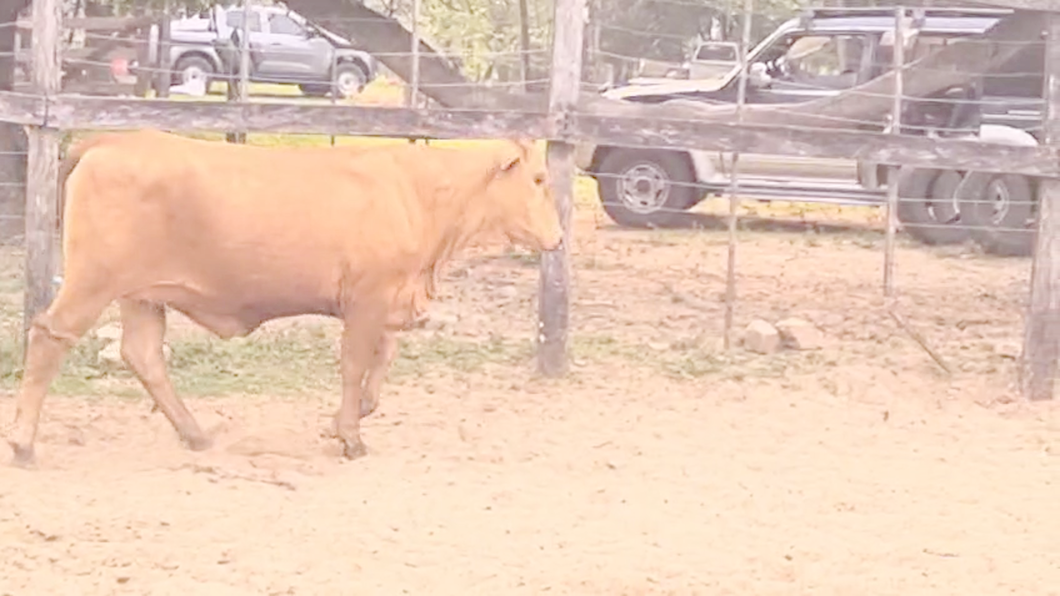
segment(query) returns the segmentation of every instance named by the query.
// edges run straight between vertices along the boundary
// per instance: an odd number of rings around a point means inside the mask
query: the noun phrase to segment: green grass
[[[212,397],[234,394],[281,396],[293,396],[340,391],[340,380],[336,344],[338,328],[308,325],[226,341],[207,336],[171,340],[172,355],[167,368],[179,394]],[[673,380],[770,378],[828,363],[813,353],[782,353],[764,357],[740,351],[725,353],[705,346],[699,339],[662,346],[604,335],[573,335],[570,353],[574,361],[593,368],[603,366],[664,376]],[[477,339],[434,333],[401,337],[399,354],[388,375],[388,384],[419,383],[426,376],[482,376],[504,379],[529,374],[533,367],[534,347],[529,339],[513,339],[498,335]],[[106,343],[88,335],[71,350],[49,393],[56,395],[107,395],[135,398],[145,395],[139,383],[125,366],[100,359],[99,353]],[[0,390],[14,391],[21,376],[21,357],[14,334],[5,333],[0,343]]]

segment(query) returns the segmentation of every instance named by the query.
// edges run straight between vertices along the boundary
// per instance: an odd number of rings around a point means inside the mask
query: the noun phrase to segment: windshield
[[[705,61],[737,61],[736,50],[733,46],[727,45],[715,45],[704,45],[699,48],[695,58],[696,60]]]

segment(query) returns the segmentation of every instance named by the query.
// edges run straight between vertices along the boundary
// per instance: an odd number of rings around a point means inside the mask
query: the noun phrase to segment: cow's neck
[[[455,159],[447,160],[445,178],[432,194],[434,199],[427,212],[432,220],[428,227],[434,232],[429,240],[429,258],[425,265],[424,272],[428,277],[429,291],[433,298],[434,284],[441,268],[479,236],[490,230],[490,220],[485,201],[487,186],[496,174],[493,170],[495,157],[494,151],[486,151],[479,155],[470,156],[467,151],[450,153]]]

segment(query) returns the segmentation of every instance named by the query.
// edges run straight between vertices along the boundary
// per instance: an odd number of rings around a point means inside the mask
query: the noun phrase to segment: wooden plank
[[[1056,176],[1059,168],[1056,147],[1015,147],[969,140],[927,138],[922,136],[892,135],[869,131],[823,130],[805,127],[757,124],[739,124],[711,121],[693,121],[626,118],[578,114],[568,129],[575,138],[594,141],[599,145],[721,150],[719,151],[791,156],[865,160],[890,165],[914,165],[927,168],[974,170]]]
[[[560,217],[564,239],[559,249],[542,254],[540,269],[538,311],[538,370],[543,376],[556,377],[564,375],[569,368],[568,341],[570,310],[570,273],[571,217],[576,169],[574,158],[574,145],[569,142],[549,141],[547,148],[547,157],[553,195]],[[555,9],[549,105],[550,116],[557,120],[573,112],[579,98],[582,63],[583,36],[588,14],[586,0],[556,0]]]
[[[131,130],[150,128],[185,131],[222,132],[241,128],[270,133],[355,135],[458,139],[463,138],[508,138],[523,135],[544,140],[553,134],[549,122],[540,114],[454,110],[413,110],[395,107],[368,107],[297,103],[249,103],[244,105],[210,101],[170,101],[100,97],[59,96],[48,108],[48,126],[66,130]],[[7,119],[2,111],[5,94],[0,92],[0,121]],[[25,109],[19,111],[26,119]]]
[[[45,118],[46,102],[43,98],[20,92],[6,92],[0,92],[0,121],[10,123],[22,125],[43,125]]]
[[[1039,191],[1039,211],[1036,244],[1031,276],[1029,307],[1025,323],[1025,331],[1020,370],[1020,380],[1024,396],[1031,400],[1053,399],[1054,395],[1055,381],[1060,355],[1060,180],[1042,180]],[[1047,19],[1045,95],[1047,99],[1044,126],[1046,143],[1055,147],[1060,141],[1060,14],[1050,14]]]
[[[28,145],[25,224],[25,277],[23,346],[32,320],[51,303],[54,293],[53,281],[59,253],[57,239],[57,198],[60,151],[60,134],[55,130],[33,127],[28,130]],[[33,19],[32,78],[36,94],[47,97],[57,94],[60,90],[61,78],[60,58],[62,11],[61,0],[33,0]]]
[[[154,21],[154,17],[148,16],[134,16],[130,17],[80,17],[64,19],[62,29],[82,29],[88,31],[121,31],[141,27],[150,26]],[[17,21],[17,27],[26,30],[32,30],[32,20],[22,19]]]
[[[51,100],[47,109],[47,126],[67,130],[132,130],[150,127],[184,131],[223,132],[239,128],[272,133],[382,136],[451,139],[528,137],[623,146],[693,149],[790,156],[866,160],[884,164],[1015,173],[1053,177],[1060,176],[1056,147],[1023,147],[984,143],[973,140],[939,139],[863,131],[819,130],[804,127],[648,118],[633,118],[586,114],[568,117],[562,130],[542,114],[481,110],[409,109],[397,107],[372,107],[295,103],[251,103],[244,106],[208,101],[166,101],[143,99],[61,95]],[[45,117],[44,100],[0,91],[0,121],[42,125]],[[639,113],[660,114],[659,106],[642,106],[651,109]]]

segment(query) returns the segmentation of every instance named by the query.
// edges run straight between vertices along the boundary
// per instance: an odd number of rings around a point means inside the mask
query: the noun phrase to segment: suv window
[[[271,33],[276,34],[299,36],[304,36],[304,30],[297,22],[285,15],[281,14],[275,14],[269,17],[269,27]]]
[[[865,35],[804,35],[792,40],[786,52],[772,61],[772,67],[770,74],[776,82],[786,83],[793,88],[820,89],[844,89],[852,87],[858,83],[866,52],[871,51]]]
[[[737,61],[736,51],[732,46],[724,45],[704,45],[699,47],[698,51],[695,57],[696,60],[706,61],[710,60],[723,61]]]
[[[226,25],[230,28],[242,28],[244,20],[244,12],[242,8],[230,10],[226,12]],[[260,14],[251,11],[249,30],[252,32],[260,32],[262,31]]]

